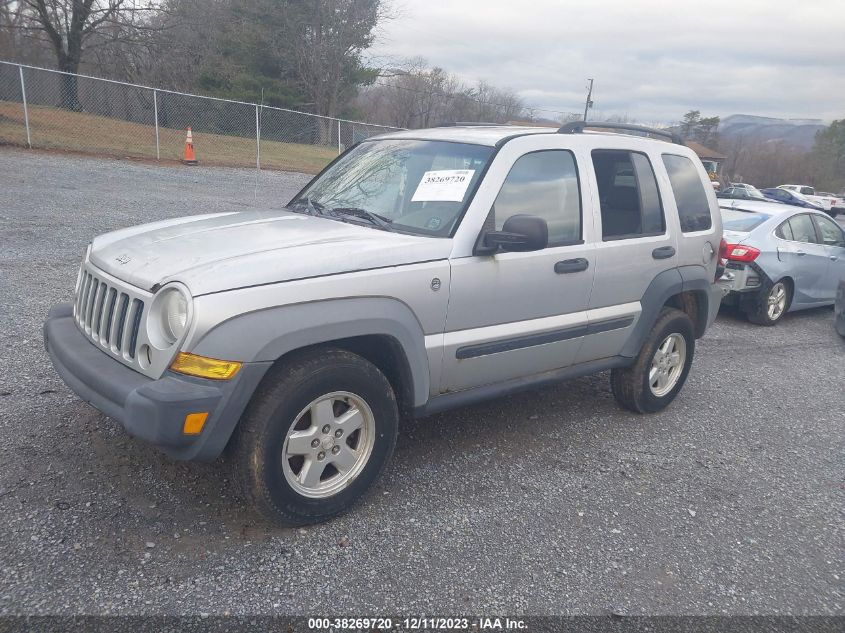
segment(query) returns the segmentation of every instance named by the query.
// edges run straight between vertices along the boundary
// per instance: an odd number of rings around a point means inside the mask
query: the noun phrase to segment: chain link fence
[[[347,147],[363,139],[397,129],[389,127],[317,115],[263,105],[188,94],[0,61],[0,144],[75,151],[100,155],[174,161],[182,159],[187,127],[192,129],[194,148],[200,164],[269,169],[315,173]]]

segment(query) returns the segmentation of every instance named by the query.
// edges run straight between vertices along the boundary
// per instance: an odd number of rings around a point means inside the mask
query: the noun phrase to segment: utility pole
[[[591,97],[593,86],[593,82],[594,80],[590,77],[589,82],[588,92],[586,100],[583,121],[587,121],[588,109],[592,107],[593,103]]]

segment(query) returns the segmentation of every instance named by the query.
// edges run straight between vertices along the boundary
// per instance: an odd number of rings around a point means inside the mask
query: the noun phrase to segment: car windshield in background
[[[405,139],[364,141],[341,157],[287,206],[295,209],[349,221],[368,223],[379,228],[432,236],[449,236],[459,221],[471,194],[493,152],[493,147],[461,143]]]
[[[770,217],[769,215],[731,209],[720,208],[723,224],[723,230],[748,233],[764,222]]]

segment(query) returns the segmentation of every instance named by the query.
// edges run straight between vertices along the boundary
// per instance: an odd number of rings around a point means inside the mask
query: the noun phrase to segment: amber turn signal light
[[[180,352],[172,363],[170,369],[175,372],[197,377],[216,380],[227,380],[232,378],[238,372],[241,367],[241,362],[219,360],[182,352]]]
[[[188,435],[197,435],[201,433],[208,416],[208,412],[203,412],[199,413],[191,413],[186,415],[183,425],[183,434]]]

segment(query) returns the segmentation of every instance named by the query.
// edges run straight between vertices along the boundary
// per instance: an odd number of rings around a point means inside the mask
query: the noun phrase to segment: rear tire
[[[773,326],[779,322],[788,311],[792,301],[792,286],[789,280],[784,279],[775,283],[769,288],[757,293],[746,309],[746,314],[749,321],[755,324],[767,326]]]
[[[348,351],[331,348],[321,348],[299,353],[271,371],[255,394],[236,430],[233,445],[235,478],[239,480],[244,497],[269,521],[284,528],[325,521],[345,511],[362,497],[380,476],[395,447],[399,418],[397,404],[389,381],[372,363]]]
[[[642,347],[633,365],[623,368],[613,369],[611,373],[611,387],[614,397],[621,406],[636,413],[650,413],[662,410],[673,401],[681,389],[688,375],[694,354],[695,340],[693,323],[687,313],[669,307],[663,309]]]

